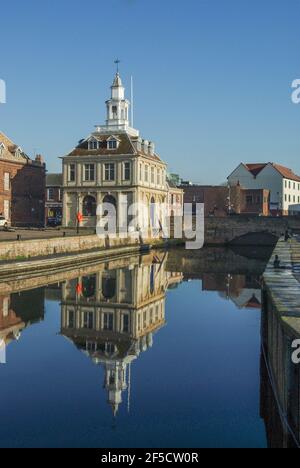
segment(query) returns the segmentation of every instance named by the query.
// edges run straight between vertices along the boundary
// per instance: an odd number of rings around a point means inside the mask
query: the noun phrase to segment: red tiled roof
[[[267,166],[267,163],[257,163],[255,164],[245,164],[246,168],[255,176],[257,176],[262,170],[263,169]]]
[[[273,166],[284,178],[293,180],[299,182],[300,182],[300,177],[294,173],[291,169],[285,167],[277,164],[272,164]]]
[[[245,164],[245,166],[255,177],[269,164],[271,164],[284,178],[300,182],[300,176],[296,175],[292,170],[284,166],[274,163],[251,163],[249,164]]]

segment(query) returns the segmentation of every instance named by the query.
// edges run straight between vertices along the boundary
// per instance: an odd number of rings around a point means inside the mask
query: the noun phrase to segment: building
[[[300,211],[300,177],[291,170],[283,166],[273,163],[269,163],[247,164],[241,163],[228,177],[229,184],[233,186],[239,184],[248,189],[266,189],[270,191],[270,210],[273,215],[279,215],[298,214]]]
[[[184,193],[184,203],[188,203],[194,205],[197,203],[203,203],[205,216],[225,217],[232,214],[257,215],[269,216],[269,210],[270,194],[268,190],[262,189],[246,189],[239,184],[232,186],[204,186],[196,185],[182,186]]]
[[[6,347],[12,342],[20,339],[23,330],[35,323],[38,323],[44,319],[44,288],[38,288],[33,290],[10,294],[0,294],[0,363],[6,363]]]
[[[0,213],[14,226],[35,226],[40,227],[44,225],[45,182],[45,165],[40,155],[36,156],[35,160],[30,159],[19,146],[13,143],[10,139],[0,132]]]
[[[96,126],[95,130],[86,138],[80,141],[78,145],[67,155],[62,158],[63,162],[63,226],[75,227],[77,222],[76,216],[79,212],[83,217],[81,227],[96,227],[96,207],[102,203],[110,203],[116,208],[117,218],[117,223],[119,227],[129,221],[127,213],[122,207],[136,203],[144,203],[149,211],[149,218],[151,218],[150,207],[152,203],[167,203],[168,189],[166,177],[166,165],[156,153],[154,143],[140,137],[139,131],[129,126],[129,102],[125,97],[125,91],[119,73],[116,73],[111,89],[111,98],[106,102],[107,118],[105,126]]]
[[[170,283],[174,288],[174,284],[182,282],[182,273],[170,273],[166,271],[167,253],[153,253],[141,257],[137,256],[120,260],[120,269],[114,261],[111,265],[100,265],[96,273],[62,283],[61,320],[61,334],[68,339],[97,365],[103,366],[104,372],[104,388],[107,393],[107,401],[116,417],[126,389],[130,407],[131,365],[140,355],[152,347],[154,334],[165,325],[165,294]]]
[[[173,180],[168,178],[167,180],[168,194],[168,199],[169,215],[172,216],[182,216],[183,212],[183,207],[184,193],[183,189],[178,186],[177,185]]]
[[[62,214],[63,210],[62,201],[62,184],[63,178],[62,174],[50,173],[46,175],[46,191],[45,198],[46,196],[45,209],[45,226],[58,226],[62,224]]]

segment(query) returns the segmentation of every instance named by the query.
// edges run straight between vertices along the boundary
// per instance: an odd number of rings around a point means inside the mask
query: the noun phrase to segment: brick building
[[[0,132],[0,213],[5,216],[12,226],[44,226],[45,182],[45,165],[40,155],[36,156],[35,160],[30,159],[23,151],[20,147],[13,143],[10,139]]]
[[[63,178],[62,174],[49,173],[46,177],[46,191],[45,198],[46,196],[45,209],[45,226],[57,226],[62,224],[63,203],[62,202],[62,190]]]
[[[204,203],[204,208],[205,216],[227,217],[230,214],[238,214],[259,215],[268,216],[270,213],[269,204],[270,206],[270,191],[262,189],[246,189],[238,185],[229,187],[227,186],[210,186],[190,185],[188,186],[182,186],[184,193],[184,203],[190,203],[194,204],[199,203]]]

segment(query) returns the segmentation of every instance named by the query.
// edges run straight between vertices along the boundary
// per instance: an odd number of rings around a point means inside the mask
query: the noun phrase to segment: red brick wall
[[[229,196],[230,198],[232,213],[239,214],[262,214],[268,217],[269,213],[269,204],[270,192],[267,190],[248,190],[238,185],[229,188],[226,186],[191,186],[183,187],[184,191],[184,203],[204,203],[205,216],[225,217],[228,216]],[[247,197],[251,197],[252,201],[250,205],[247,202]]]
[[[4,200],[9,200],[10,204],[10,219],[13,226],[42,226],[44,223],[45,185],[45,166],[30,162],[29,164],[20,164],[4,160],[0,160],[0,212],[4,214]],[[10,191],[4,191],[4,172],[10,173]]]

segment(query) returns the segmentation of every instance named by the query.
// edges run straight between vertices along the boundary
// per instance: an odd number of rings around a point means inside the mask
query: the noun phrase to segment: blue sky
[[[105,105],[114,72],[114,58],[121,58],[121,73],[129,97],[131,73],[135,82],[135,127],[139,128],[143,137],[154,141],[161,157],[168,162],[170,171],[180,173],[183,178],[202,183],[222,183],[239,162],[277,162],[288,166],[300,173],[299,150],[300,106],[291,103],[291,82],[300,77],[299,40],[299,24],[300,4],[299,0],[162,0],[43,0],[15,0],[1,4],[0,53],[0,79],[5,79],[7,86],[7,103],[0,106],[0,129],[10,136],[30,154],[36,151],[44,154],[49,171],[60,171],[60,157],[73,148],[78,140],[88,135],[95,124],[103,123],[105,118]]]

